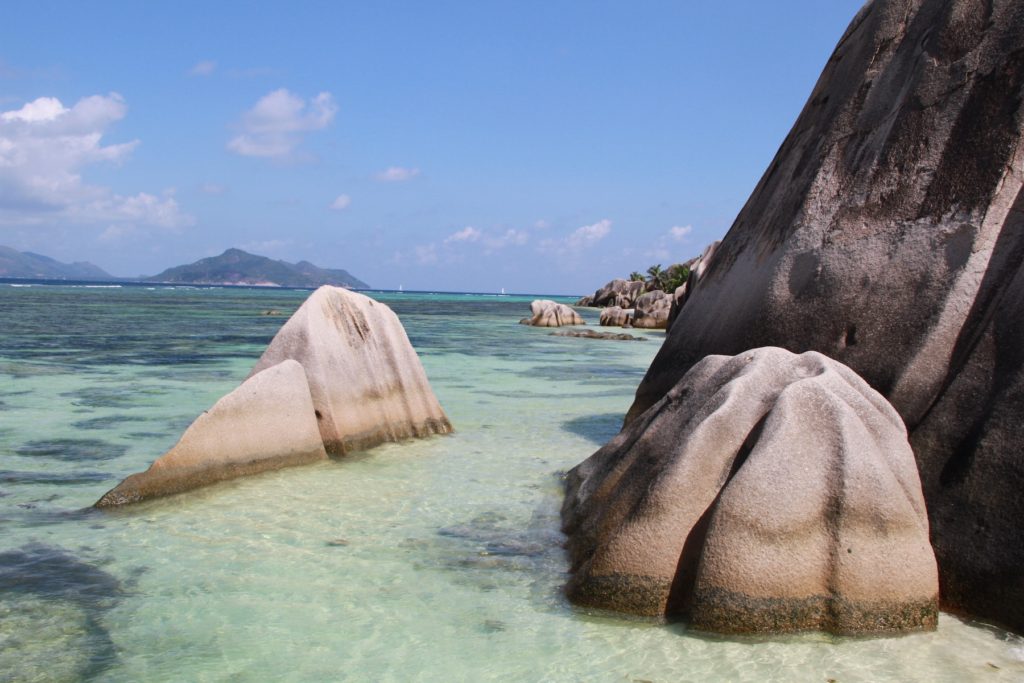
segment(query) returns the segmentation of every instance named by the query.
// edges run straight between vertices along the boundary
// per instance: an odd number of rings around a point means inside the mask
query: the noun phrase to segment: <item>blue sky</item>
[[[858,0],[701,3],[681,2],[328,2],[20,3],[8,5],[0,30],[0,243],[66,260],[89,260],[117,275],[150,274],[236,246],[276,258],[347,269],[375,287],[543,293],[586,293],[615,276],[687,259],[725,233],[797,116],[839,37],[862,3]]]

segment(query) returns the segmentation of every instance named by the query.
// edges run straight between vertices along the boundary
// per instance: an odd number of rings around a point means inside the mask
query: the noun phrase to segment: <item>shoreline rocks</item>
[[[920,482],[904,426],[895,410],[848,367],[812,351],[798,356],[778,348],[760,348],[735,357],[709,356],[693,367],[669,393],[639,419],[567,475],[563,519],[573,574],[566,591],[576,604],[653,616],[688,615],[694,628],[722,633],[775,633],[818,629],[839,634],[891,633],[935,628],[938,608],[938,578]]]
[[[647,329],[667,329],[669,317],[673,296],[661,290],[654,290],[644,294],[637,299],[634,317],[632,321],[633,327]]]
[[[635,309],[624,309],[618,306],[612,306],[602,310],[600,314],[600,326],[611,326],[628,327],[632,326],[632,321],[635,315]]]

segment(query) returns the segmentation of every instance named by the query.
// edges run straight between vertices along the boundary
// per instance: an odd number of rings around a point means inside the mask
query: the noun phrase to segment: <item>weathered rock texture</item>
[[[611,306],[618,306],[624,309],[633,308],[635,301],[645,292],[645,281],[629,281],[622,279],[614,279],[596,291],[594,295],[590,297],[591,305],[600,307]]]
[[[586,323],[574,309],[567,305],[548,300],[534,300],[531,304],[531,312],[532,316],[527,323],[534,326],[549,327],[556,327],[568,325],[582,325]]]
[[[299,362],[287,360],[251,377],[236,389],[222,398],[192,423],[173,448],[154,462],[148,470],[130,476],[96,502],[96,507],[112,507],[181,492],[219,481],[287,466],[307,463],[327,458],[319,432],[305,372]]]
[[[431,389],[421,363],[398,318],[390,308],[363,295],[341,288],[326,286],[316,290],[281,328],[252,371],[253,375],[286,359],[298,360],[305,370],[324,446],[329,454],[342,455],[349,451],[365,449],[381,443],[450,432],[453,428]]]
[[[847,364],[890,400],[906,423],[921,473],[941,575],[943,603],[1024,630],[1024,450],[1024,272],[1024,164],[1022,92],[1024,85],[1024,4],[1016,0],[876,0],[865,5],[842,38],[796,124],[717,251],[699,286],[692,292],[640,388],[626,421],[631,424],[670,390],[706,354],[736,354],[753,347],[776,345],[796,351],[815,349]]]
[[[636,337],[632,335],[624,333],[598,332],[591,330],[562,330],[549,333],[554,336],[574,337],[607,340],[638,341],[645,341],[644,337]]]
[[[708,356],[699,363],[655,406],[569,474],[563,518],[574,574],[567,589],[571,599],[579,604],[649,615],[688,614],[696,628],[726,633],[775,632],[815,629],[847,634],[927,629],[936,626],[938,585],[935,557],[929,544],[927,516],[914,458],[900,417],[887,401],[844,365],[812,351],[798,356],[777,348],[761,348],[734,357]]]
[[[616,306],[612,306],[602,310],[600,314],[600,326],[621,326],[631,325],[635,313],[635,309],[626,309]]]
[[[660,290],[654,290],[640,296],[636,302],[635,314],[632,323],[633,327],[652,329],[666,329],[673,299],[672,295]]]

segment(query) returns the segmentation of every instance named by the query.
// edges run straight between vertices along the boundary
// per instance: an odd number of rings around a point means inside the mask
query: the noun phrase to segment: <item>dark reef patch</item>
[[[45,457],[68,462],[77,462],[103,460],[108,460],[122,456],[127,450],[126,446],[112,443],[97,439],[83,439],[65,438],[63,439],[46,439],[27,442],[13,452],[17,455],[31,457]]]

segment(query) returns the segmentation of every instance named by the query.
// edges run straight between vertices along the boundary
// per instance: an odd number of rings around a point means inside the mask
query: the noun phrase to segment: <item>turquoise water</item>
[[[886,639],[838,639],[816,634],[767,640],[721,639],[688,633],[684,625],[631,620],[574,610],[559,593],[567,570],[558,530],[559,474],[584,459],[615,432],[662,334],[635,331],[644,343],[563,338],[516,323],[528,313],[529,298],[385,293],[373,294],[398,312],[457,431],[452,435],[376,448],[341,461],[283,470],[112,513],[87,509],[102,493],[167,450],[196,415],[241,382],[271,337],[307,292],[259,289],[32,286],[0,285],[0,680],[7,681],[819,681],[1006,681],[1024,678],[1024,640],[943,614],[938,632]]]

